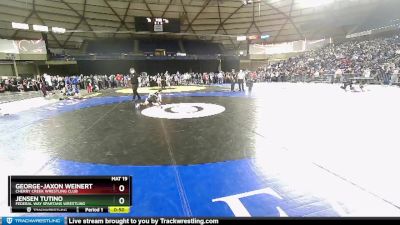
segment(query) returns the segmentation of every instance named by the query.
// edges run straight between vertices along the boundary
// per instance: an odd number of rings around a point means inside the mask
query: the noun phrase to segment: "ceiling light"
[[[259,36],[257,35],[252,35],[248,36],[248,39],[251,40],[255,40],[259,39]]]
[[[244,41],[248,38],[246,36],[237,36],[237,41]]]
[[[267,34],[263,34],[260,36],[261,37],[259,38],[264,40],[269,38],[271,36]]]
[[[57,33],[61,33],[61,34],[66,32],[66,29],[64,28],[56,27],[52,27],[52,32]]]
[[[48,32],[48,27],[47,26],[39,25],[33,25],[33,30],[41,32]]]
[[[17,29],[29,30],[29,25],[25,23],[22,23],[12,22],[12,28]]]
[[[242,0],[243,5],[252,4],[253,2],[253,0]]]

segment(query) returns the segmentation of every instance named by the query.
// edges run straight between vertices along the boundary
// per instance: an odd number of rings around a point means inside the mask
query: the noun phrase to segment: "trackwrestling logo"
[[[64,218],[60,217],[15,217],[6,217],[8,218],[3,218],[3,224],[15,225],[24,224],[24,225],[31,224],[37,224],[56,225],[64,225]]]

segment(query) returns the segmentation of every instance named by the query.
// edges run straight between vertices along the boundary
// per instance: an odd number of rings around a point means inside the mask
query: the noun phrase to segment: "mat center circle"
[[[154,106],[143,110],[141,113],[146,116],[155,118],[172,119],[180,119],[197,118],[215,115],[221,113],[225,111],[225,107],[219,105],[206,103],[178,103],[176,104],[168,104],[160,106]]]
[[[171,109],[172,112],[177,113],[193,113],[199,111],[199,109],[195,107],[192,106],[182,105],[181,106],[173,107]]]

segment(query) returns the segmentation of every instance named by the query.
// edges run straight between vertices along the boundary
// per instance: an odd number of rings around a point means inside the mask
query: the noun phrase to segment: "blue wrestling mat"
[[[310,180],[310,174],[320,174],[321,169],[313,165],[306,165],[307,169],[301,168],[304,163],[290,158],[268,143],[268,138],[262,132],[262,127],[269,125],[262,122],[261,103],[255,98],[242,93],[220,92],[186,93],[164,94],[164,103],[174,105],[163,109],[168,113],[174,115],[173,119],[163,119],[146,116],[134,109],[130,96],[111,96],[90,98],[81,100],[66,100],[44,107],[1,118],[1,145],[0,157],[6,168],[2,172],[2,179],[9,175],[128,175],[133,177],[133,203],[129,216],[226,217],[302,217],[306,216],[327,217],[343,215],[347,211],[340,203],[327,198],[324,194],[305,188]],[[222,110],[208,113],[214,109],[199,103],[219,106]],[[180,114],[193,115],[200,113],[198,118],[179,118]],[[118,214],[100,214],[104,216],[121,216]],[[338,178],[325,178],[332,181]]]

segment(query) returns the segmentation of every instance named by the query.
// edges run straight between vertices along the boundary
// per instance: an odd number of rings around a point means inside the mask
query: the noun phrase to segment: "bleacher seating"
[[[221,47],[220,49],[220,44],[216,43],[209,42],[205,41],[189,40],[186,40],[182,42],[185,49],[186,53],[193,55],[211,55],[222,54]]]
[[[173,56],[180,52],[184,52],[190,55],[203,55],[214,56],[218,54],[223,54],[220,44],[207,41],[197,40],[182,40],[183,49],[182,50],[179,41],[181,40],[173,39],[146,38],[148,39],[108,39],[89,41],[87,46],[86,53],[94,54],[99,55],[106,55],[126,53],[127,54],[134,53],[138,50],[142,54],[147,56],[151,56],[158,49],[164,49],[166,53],[166,56]],[[138,49],[135,49],[135,41],[138,41]]]
[[[134,40],[130,39],[117,39],[119,40],[113,39],[108,39],[106,40],[102,40],[90,41],[88,44],[86,52],[89,53],[109,54],[112,53],[130,53],[134,52]]]
[[[141,39],[143,40],[139,40],[139,51],[144,52],[153,52],[157,49],[165,49],[167,53],[168,52],[172,53],[176,53],[181,51],[179,47],[178,40],[172,40],[152,39]]]

